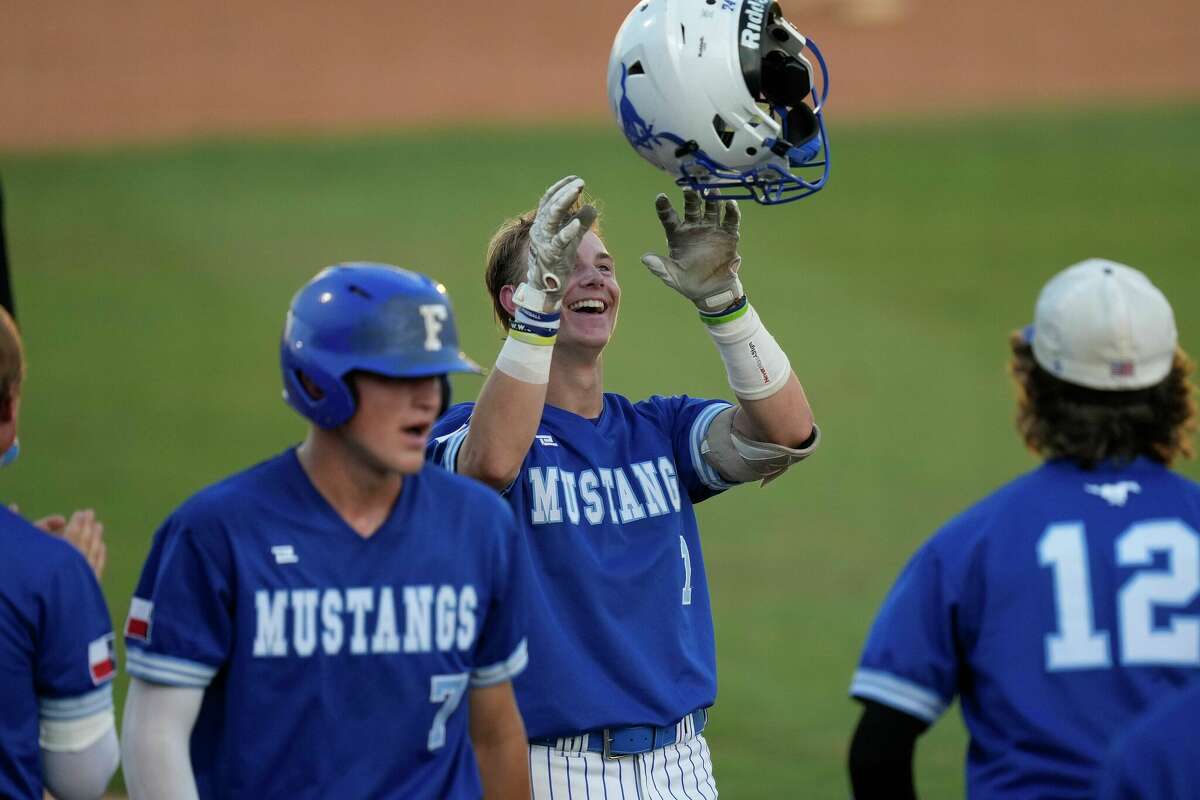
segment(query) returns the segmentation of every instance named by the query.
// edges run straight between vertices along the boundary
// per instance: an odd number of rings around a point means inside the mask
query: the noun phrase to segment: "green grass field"
[[[1055,271],[1097,254],[1143,267],[1175,302],[1184,346],[1200,354],[1194,307],[1200,295],[1200,106],[844,125],[832,116],[833,178],[826,192],[791,207],[744,209],[743,277],[748,291],[804,382],[826,437],[820,454],[765,490],[744,488],[700,507],[715,608],[722,685],[710,735],[720,788],[730,798],[845,798],[844,751],[858,711],[845,692],[874,610],[907,557],[945,518],[1033,463],[1012,432],[1012,397],[1004,371],[1007,332],[1030,320],[1036,291]],[[451,288],[468,352],[489,364],[500,344],[480,277],[484,243],[502,218],[531,204],[553,178],[576,171],[603,202],[605,234],[624,291],[621,325],[606,358],[608,388],[637,397],[656,392],[727,396],[721,363],[688,304],[644,272],[637,256],[662,244],[651,202],[670,182],[634,155],[613,128],[421,133],[330,140],[230,141],[77,154],[1,155],[17,301],[29,356],[20,463],[3,474],[5,497],[31,516],[94,505],[106,521],[110,561],[104,587],[119,625],[155,526],[188,493],[298,441],[304,425],[280,400],[276,345],[290,294],[323,265],[345,260],[382,260],[433,273]],[[964,738],[956,709],[920,743],[917,782],[928,798],[961,797]],[[478,379],[456,381],[458,398],[474,398]]]

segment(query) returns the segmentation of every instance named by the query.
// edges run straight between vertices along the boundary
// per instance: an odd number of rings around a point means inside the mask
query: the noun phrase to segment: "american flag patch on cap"
[[[114,653],[114,635],[109,633],[91,642],[88,647],[89,670],[94,685],[98,685],[112,679],[116,668]]]
[[[135,596],[132,600],[130,609],[125,628],[125,637],[150,642],[150,631],[153,606],[152,602]]]
[[[1135,366],[1134,362],[1126,360],[1127,361],[1118,361],[1110,362],[1110,374],[1114,377],[1132,377],[1135,372]]]

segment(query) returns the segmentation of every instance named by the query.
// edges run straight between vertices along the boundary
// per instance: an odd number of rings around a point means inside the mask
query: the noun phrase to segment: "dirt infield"
[[[237,3],[80,0],[0,1],[0,149],[21,150],[112,142],[145,141],[249,131],[330,131],[458,122],[601,118],[607,114],[603,76],[611,39],[632,0],[464,0],[458,3],[369,0],[243,0]],[[1012,0],[1003,3],[956,0],[782,0],[787,15],[821,44],[831,63],[833,83],[830,112],[845,116],[1081,98],[1110,100],[1116,109],[1134,96],[1200,96],[1200,50],[1189,41],[1200,27],[1200,4],[1192,0]]]

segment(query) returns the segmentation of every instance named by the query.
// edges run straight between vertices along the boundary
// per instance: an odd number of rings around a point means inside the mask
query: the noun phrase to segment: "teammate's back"
[[[1066,269],[1047,284],[1037,302],[1034,325],[1013,335],[1011,370],[1018,392],[1017,427],[1028,448],[1046,459],[1042,466],[1004,486],[949,522],[917,552],[894,585],[876,618],[850,690],[865,705],[849,754],[851,777],[858,800],[913,798],[911,763],[916,739],[959,696],[970,737],[966,771],[969,796],[992,798],[1091,798],[1098,766],[1114,736],[1150,705],[1187,684],[1200,684],[1200,486],[1168,469],[1176,458],[1191,456],[1197,413],[1188,377],[1194,366],[1178,345],[1173,314],[1164,296],[1139,271],[1097,258]]]
[[[1121,728],[1156,699],[1200,675],[1200,486],[1147,459],[1088,470],[1058,458],[1013,481],[948,523],[909,564],[877,620],[851,692],[888,704],[914,703],[919,716],[931,720],[941,714],[964,682],[973,687],[962,695],[963,715],[973,740],[968,762],[989,769],[970,770],[972,787],[981,797],[1017,787],[1006,782],[1014,777],[1085,794],[1113,730]]]

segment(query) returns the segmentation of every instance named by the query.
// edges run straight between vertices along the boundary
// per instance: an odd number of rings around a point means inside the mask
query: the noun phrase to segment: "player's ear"
[[[507,313],[510,319],[515,318],[515,313],[516,305],[512,298],[516,288],[512,285],[506,285],[500,288],[499,297],[500,303]]]
[[[325,394],[305,373],[299,371],[298,376],[304,390],[313,401],[318,401],[324,398]]]
[[[12,449],[17,437],[17,416],[20,400],[19,389],[13,388],[0,401],[0,454],[6,454]]]
[[[18,409],[20,400],[19,388],[14,385],[0,400],[0,425],[6,425],[15,424]]]

